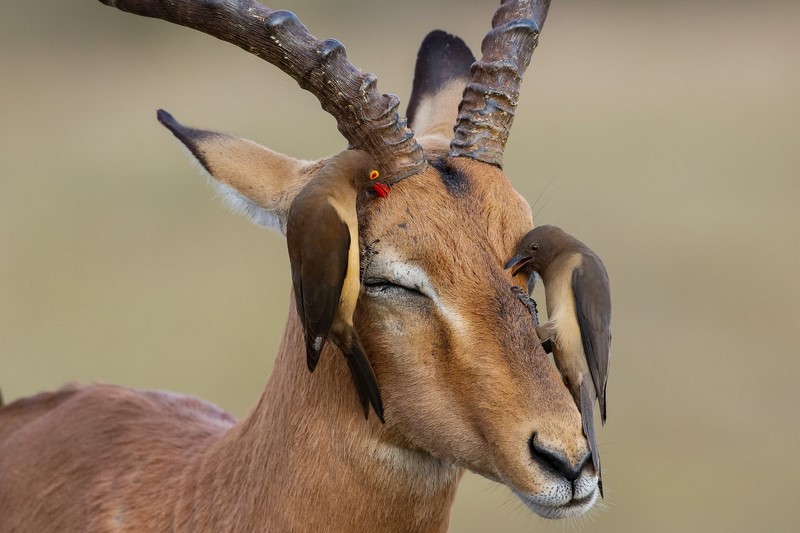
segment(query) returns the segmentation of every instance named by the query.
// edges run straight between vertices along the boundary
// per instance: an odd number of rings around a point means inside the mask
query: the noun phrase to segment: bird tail
[[[307,358],[307,364],[309,371],[313,373],[319,361],[320,353],[325,342],[325,337],[315,337],[306,331],[305,339]]]
[[[1,408],[4,404],[3,395],[2,397],[2,392],[0,389],[0,406]]]
[[[607,391],[603,390],[602,394],[598,397],[600,409],[601,417],[601,421],[604,426],[606,422],[606,392]]]
[[[598,484],[600,491],[601,497],[604,497],[603,492],[602,476],[599,453],[596,440],[594,424],[594,404],[596,397],[592,381],[588,379],[584,379],[580,387],[580,408],[582,419],[582,424],[584,433],[588,441],[589,446],[594,468],[598,476]]]
[[[349,368],[351,375],[365,414],[365,418],[368,418],[369,406],[371,404],[380,421],[384,423],[384,415],[380,391],[372,368],[364,352],[355,330],[351,330],[346,347],[341,347]]]

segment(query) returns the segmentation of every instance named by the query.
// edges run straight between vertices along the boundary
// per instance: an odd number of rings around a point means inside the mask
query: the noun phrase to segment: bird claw
[[[523,292],[521,288],[517,286],[512,286],[511,290],[515,295],[518,300],[528,309],[531,315],[534,326],[538,326],[539,324],[537,304],[533,299]]]
[[[538,310],[536,301],[523,292],[521,288],[517,286],[513,286],[511,289],[519,301],[526,306],[531,314],[532,320],[535,327],[539,326]],[[546,353],[552,353],[552,343],[550,339],[545,339],[541,344]]]

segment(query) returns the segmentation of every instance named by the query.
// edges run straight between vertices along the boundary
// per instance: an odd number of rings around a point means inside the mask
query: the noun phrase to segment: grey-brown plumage
[[[360,278],[358,227],[356,213],[357,194],[370,183],[370,171],[376,168],[373,159],[364,152],[349,150],[327,161],[325,165],[295,198],[289,210],[286,233],[296,305],[305,333],[308,369],[313,372],[317,365],[322,348],[328,339],[340,348],[346,360],[366,417],[371,403],[378,417],[383,421],[383,409],[377,381],[353,326],[353,317],[360,290]]]
[[[522,272],[529,274],[537,273],[544,283],[548,315],[548,321],[535,327],[541,341],[551,341],[554,359],[565,382],[582,414],[583,428],[589,443],[602,495],[602,477],[593,421],[593,409],[596,398],[599,402],[602,423],[606,421],[606,386],[609,366],[611,333],[610,327],[611,311],[610,287],[607,272],[600,258],[584,244],[555,226],[542,225],[527,233],[520,242],[514,255],[505,268],[512,268],[512,275]]]

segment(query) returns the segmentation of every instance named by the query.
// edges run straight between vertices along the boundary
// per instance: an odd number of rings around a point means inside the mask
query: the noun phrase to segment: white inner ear
[[[453,128],[458,112],[458,108],[463,96],[464,88],[469,79],[456,79],[441,88],[435,95],[431,95],[421,100],[415,114],[413,127],[418,139],[426,138],[428,142],[435,143],[437,139],[449,143],[453,133]]]
[[[235,212],[244,214],[249,217],[252,221],[261,226],[273,229],[285,236],[286,228],[286,221],[274,213],[253,202],[231,186],[221,183],[215,179],[203,169],[205,173],[216,190],[218,197]]]
[[[182,141],[176,139],[179,146],[188,156],[192,163],[214,188],[218,198],[234,212],[245,215],[258,225],[273,229],[285,237],[286,221],[276,214],[250,200],[234,188],[215,179]]]

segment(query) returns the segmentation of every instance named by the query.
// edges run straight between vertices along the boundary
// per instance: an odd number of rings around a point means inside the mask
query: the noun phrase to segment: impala
[[[269,9],[251,0],[101,0],[118,9],[191,27],[232,43],[280,67],[319,99],[351,146],[372,156],[393,192],[384,200],[363,192],[358,200],[362,287],[354,322],[379,382],[385,409],[385,425],[373,415],[366,421],[344,361],[329,342],[313,375],[307,369],[302,327],[291,302],[275,367],[256,407],[239,423],[216,407],[191,397],[105,385],[73,386],[16,401],[0,409],[0,531],[211,531],[444,531],[464,467],[510,488],[534,513],[551,518],[575,516],[592,507],[598,495],[597,481],[576,405],[537,339],[530,315],[511,290],[515,282],[503,268],[518,241],[533,225],[530,208],[502,171],[502,154],[517,103],[519,87],[549,8],[549,0],[502,1],[477,61],[461,40],[438,30],[428,35],[420,49],[406,122],[398,112],[398,98],[378,92],[375,77],[352,66],[338,40],[317,41],[292,13]],[[327,163],[301,161],[229,135],[186,127],[164,111],[157,116],[190,151],[232,204],[261,224],[284,232],[291,200]]]

